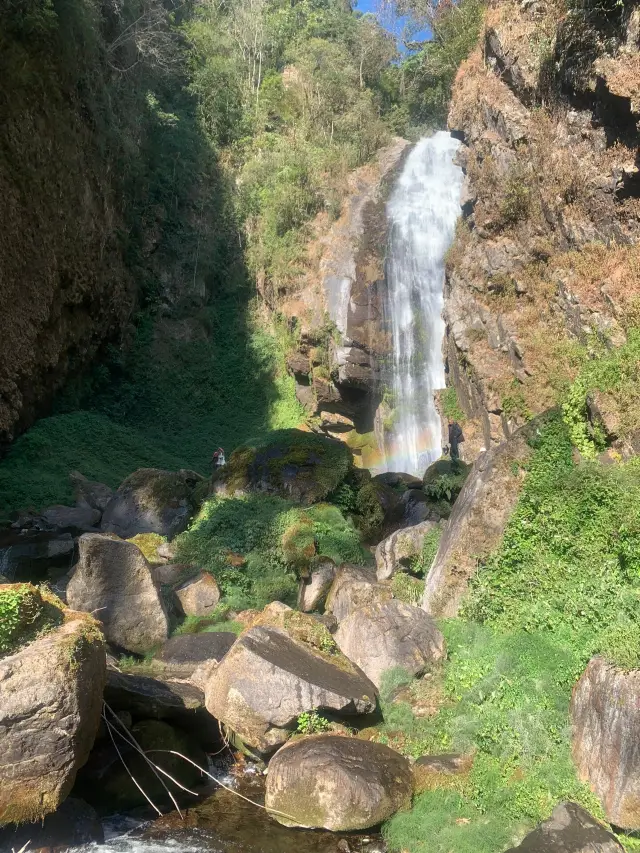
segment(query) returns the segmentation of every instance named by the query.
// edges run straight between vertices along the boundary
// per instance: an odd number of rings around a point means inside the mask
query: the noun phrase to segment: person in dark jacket
[[[449,452],[451,459],[456,461],[460,459],[460,452],[459,447],[460,443],[464,442],[464,437],[461,426],[456,422],[450,419],[448,421],[448,432]]]

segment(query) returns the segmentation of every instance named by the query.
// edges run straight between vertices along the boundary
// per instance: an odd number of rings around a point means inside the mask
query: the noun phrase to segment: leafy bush
[[[294,605],[297,591],[297,577],[285,547],[288,541],[287,532],[300,527],[302,521],[312,532],[317,552],[337,562],[361,562],[365,555],[356,530],[342,515],[338,509],[328,504],[320,504],[304,509],[278,497],[249,495],[236,498],[216,497],[206,502],[189,530],[177,538],[179,561],[192,562],[213,573],[221,588],[226,606],[236,609],[251,607],[261,608],[275,599]]]
[[[61,604],[52,595],[42,594],[40,590],[30,584],[17,584],[0,588],[0,656],[17,650],[20,646],[33,640],[40,633],[50,629],[62,621]]]
[[[440,391],[440,401],[443,413],[446,418],[462,424],[466,419],[459,402],[456,390],[454,386],[450,386]]]
[[[424,581],[419,579],[404,571],[396,571],[391,579],[391,588],[393,597],[410,605],[417,606],[421,601],[424,591]]]
[[[297,732],[301,734],[310,735],[328,731],[330,727],[330,722],[316,711],[312,711],[300,714],[297,720]]]

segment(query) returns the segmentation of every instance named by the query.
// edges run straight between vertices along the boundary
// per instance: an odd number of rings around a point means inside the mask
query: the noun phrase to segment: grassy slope
[[[392,849],[418,853],[498,853],[551,813],[558,801],[568,799],[583,803],[593,814],[602,817],[600,806],[587,787],[578,782],[571,761],[568,710],[571,688],[593,654],[601,652],[624,667],[640,665],[640,638],[636,629],[640,614],[640,467],[635,462],[607,468],[592,462],[574,463],[569,428],[558,418],[539,439],[520,501],[507,529],[502,546],[476,578],[462,618],[445,621],[442,626],[448,641],[450,655],[443,674],[444,705],[434,719],[415,719],[408,704],[387,705],[382,738],[410,754],[456,751],[477,753],[469,779],[419,795],[411,812],[394,816],[385,829]],[[625,839],[628,849],[635,849],[633,840]]]
[[[272,429],[299,425],[303,413],[295,398],[293,380],[286,374],[278,340],[254,324],[242,304],[237,305],[229,298],[220,300],[216,309],[202,309],[198,327],[202,333],[194,341],[153,335],[148,319],[141,324],[132,358],[126,366],[116,361],[99,368],[81,389],[71,389],[59,405],[62,414],[42,420],[15,442],[6,458],[0,464],[0,517],[18,509],[71,501],[72,496],[67,476],[72,469],[116,487],[131,471],[144,466],[175,468],[188,467],[206,473],[213,448],[222,445],[227,451]],[[91,411],[79,408],[90,399]]]

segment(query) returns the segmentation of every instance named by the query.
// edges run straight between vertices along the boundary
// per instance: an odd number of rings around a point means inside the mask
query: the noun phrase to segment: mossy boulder
[[[15,651],[21,646],[34,639],[40,633],[62,622],[62,603],[54,596],[30,584],[6,584],[0,585],[0,655],[5,655]]]
[[[290,429],[273,432],[264,443],[239,448],[232,453],[228,463],[216,475],[213,485],[215,493],[226,495],[244,494],[248,492],[257,492],[284,497],[306,506],[321,501],[343,481],[349,471],[352,460],[351,453],[344,443],[317,434]]]
[[[471,470],[472,466],[461,461],[448,458],[436,460],[426,471],[423,478],[423,490],[427,497],[436,501],[446,501],[453,504],[461,491]]]
[[[97,622],[91,616],[69,610],[53,596],[17,585],[2,588],[3,595],[17,587],[21,600],[13,626],[22,625],[11,633],[12,647],[0,661],[0,825],[39,820],[58,808],[72,788],[78,769],[86,762],[99,726],[106,672],[105,642]],[[17,644],[21,640],[31,640],[22,645]]]
[[[372,480],[358,489],[355,504],[355,520],[365,540],[369,542],[376,542],[401,520],[403,512],[401,496],[395,489],[378,480]]]
[[[170,539],[186,529],[190,520],[199,507],[201,488],[204,478],[196,472],[182,469],[176,472],[148,468],[137,470],[124,481],[109,502],[102,517],[101,530],[117,534],[120,538],[129,539],[139,534],[154,533]]]
[[[319,734],[296,739],[282,748],[270,762],[267,780],[265,806],[277,821],[286,825],[344,831],[364,829],[376,826],[389,818],[397,811],[410,806],[413,789],[413,779],[409,763],[406,758],[386,746],[368,741],[331,734]]]

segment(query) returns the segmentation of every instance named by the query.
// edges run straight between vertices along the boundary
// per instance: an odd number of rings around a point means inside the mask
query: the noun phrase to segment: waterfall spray
[[[441,455],[441,425],[433,394],[445,385],[444,367],[441,349],[444,330],[442,315],[445,254],[453,239],[455,226],[460,210],[462,171],[452,160],[460,143],[443,131],[433,136],[421,139],[410,153],[388,201],[389,239],[386,270],[385,323],[391,333],[392,350],[387,368],[384,372],[387,402],[391,410],[390,422],[385,431],[385,455],[384,470],[403,472],[421,476],[428,465]]]

